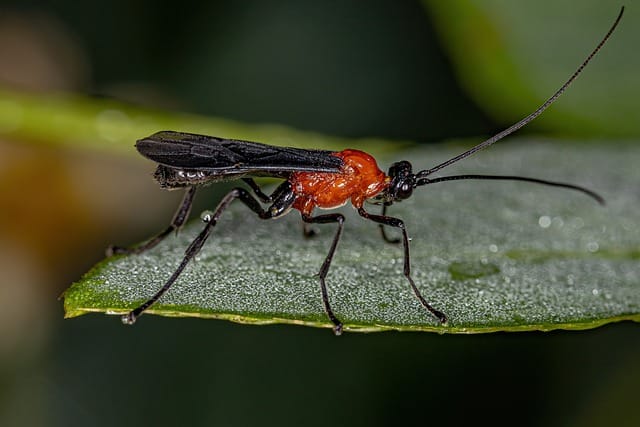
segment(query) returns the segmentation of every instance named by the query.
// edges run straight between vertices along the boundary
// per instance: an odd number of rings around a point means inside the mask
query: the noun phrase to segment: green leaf
[[[586,185],[601,193],[608,201],[604,208],[582,193],[519,182],[457,181],[418,188],[411,199],[390,207],[390,214],[404,219],[410,235],[413,277],[427,299],[450,317],[447,325],[439,325],[414,297],[402,273],[402,247],[384,243],[376,225],[359,218],[352,209],[343,209],[348,219],[327,279],[332,306],[349,331],[416,330],[457,333],[590,328],[621,319],[640,321],[640,167],[640,144],[584,144],[563,141],[523,140],[503,144],[448,169],[446,174],[465,173],[517,174]],[[316,274],[325,257],[336,226],[316,225],[317,235],[311,239],[303,239],[299,216],[294,213],[278,220],[262,221],[238,202],[225,213],[199,255],[160,302],[146,313],[226,319],[246,323],[288,323],[330,327],[322,306]],[[103,260],[64,294],[67,318],[90,312],[126,313],[156,292],[178,265],[186,247],[203,225],[197,220],[189,224],[177,237],[171,236],[156,248],[142,255],[117,256]],[[427,168],[462,151],[467,146],[451,145],[407,151],[383,163],[407,157],[418,168]],[[369,211],[376,212],[380,207],[367,204]]]

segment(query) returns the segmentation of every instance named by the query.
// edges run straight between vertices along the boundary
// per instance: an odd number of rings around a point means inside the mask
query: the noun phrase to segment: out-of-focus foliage
[[[276,145],[292,145],[311,148],[319,147],[339,149],[347,144],[362,147],[373,144],[383,150],[400,143],[371,138],[364,138],[356,141],[322,135],[312,132],[301,131],[275,124],[247,124],[228,119],[181,113],[173,113],[157,109],[143,108],[112,100],[96,99],[70,94],[32,94],[0,89],[0,135],[60,147],[65,146],[138,156],[133,146],[136,140],[162,129],[184,131],[237,139],[255,140]]]
[[[539,105],[555,91],[573,72],[604,35],[616,17],[623,3],[589,0],[578,3],[567,0],[548,2],[490,0],[485,1],[457,0],[448,1],[424,0],[443,43],[449,53],[461,83],[478,104],[502,122],[514,121],[530,112],[532,105]],[[640,38],[639,9],[630,4],[615,34],[571,89],[572,95],[562,99],[539,120],[532,124],[532,128],[551,130],[590,137],[607,135],[616,137],[640,135],[640,122],[637,118],[640,95],[640,57],[637,53],[637,42]]]

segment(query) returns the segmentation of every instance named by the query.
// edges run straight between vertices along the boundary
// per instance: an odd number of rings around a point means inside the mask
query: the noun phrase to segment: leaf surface
[[[504,143],[447,169],[445,174],[468,173],[517,174],[584,185],[601,193],[608,202],[604,207],[579,192],[518,182],[461,181],[435,184],[417,189],[411,199],[390,207],[388,214],[404,219],[410,236],[413,277],[429,303],[448,314],[449,324],[441,325],[416,301],[402,272],[402,246],[383,243],[377,225],[364,220],[349,208],[342,208],[348,219],[327,279],[332,306],[347,330],[376,331],[392,329],[459,333],[590,328],[617,320],[640,320],[640,144],[585,144],[575,142],[528,139]],[[237,203],[226,211],[199,255],[160,302],[146,313],[226,319],[246,323],[288,323],[330,327],[322,306],[316,274],[328,251],[336,225],[315,225],[316,237],[303,239],[300,217],[295,211],[280,220],[261,221],[243,205]],[[91,312],[125,313],[155,293],[177,267],[188,245],[203,225],[195,219],[177,237],[171,236],[153,250],[140,255],[116,256],[103,260],[64,293],[67,318]],[[454,144],[406,151],[380,163],[382,167],[402,158],[409,159],[416,169],[429,167],[462,151],[467,145]],[[366,204],[368,210],[376,213],[380,207]]]

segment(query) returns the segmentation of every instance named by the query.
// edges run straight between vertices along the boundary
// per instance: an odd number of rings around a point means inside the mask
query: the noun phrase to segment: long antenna
[[[488,180],[508,180],[529,182],[575,190],[583,193],[594,199],[602,205],[605,205],[605,201],[603,197],[591,190],[581,186],[577,185],[529,177],[515,176],[491,175],[486,175],[471,174],[467,175],[457,175],[432,178],[426,178],[424,177],[416,181],[416,187],[418,186],[432,184],[440,182],[471,179]]]
[[[621,19],[625,8],[622,6],[618,16],[613,24],[602,40],[566,82],[546,101],[537,109],[532,113],[510,127],[468,150],[432,168],[418,172],[415,176],[419,179],[427,176],[467,157],[491,145],[526,125],[537,117],[562,95],[567,88],[577,77],[591,60],[599,51],[609,38],[617,26]]]

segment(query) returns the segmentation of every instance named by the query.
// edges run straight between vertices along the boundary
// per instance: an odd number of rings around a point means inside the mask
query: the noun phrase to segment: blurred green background
[[[201,116],[221,117],[221,136],[238,137],[272,131],[263,141],[277,142],[297,134],[310,141],[313,133],[297,133],[270,123],[347,138],[426,142],[490,135],[533,110],[567,78],[610,26],[620,6],[611,2],[439,1],[181,1],[0,1],[0,289],[0,426],[44,425],[388,425],[394,423],[470,423],[507,418],[519,425],[638,425],[637,386],[640,382],[640,341],[636,324],[621,323],[590,331],[456,336],[411,333],[351,334],[336,339],[329,331],[289,326],[244,326],[226,322],[146,316],[133,328],[124,328],[117,318],[95,315],[64,321],[59,294],[103,256],[106,245],[139,242],[167,225],[180,195],[160,191],[150,177],[152,165],[136,155],[132,141],[140,136],[106,138],[98,131],[76,138],[65,120],[11,117],[26,96],[40,107],[67,112],[59,101],[71,95],[85,110],[119,111],[110,104],[115,99],[134,111],[151,111],[151,117],[189,113],[187,123],[201,122]],[[637,102],[640,97],[638,12],[630,2],[619,31],[565,97],[524,132],[595,140],[638,137]],[[215,193],[200,198],[194,211],[210,207]],[[154,127],[147,121],[132,128]]]

